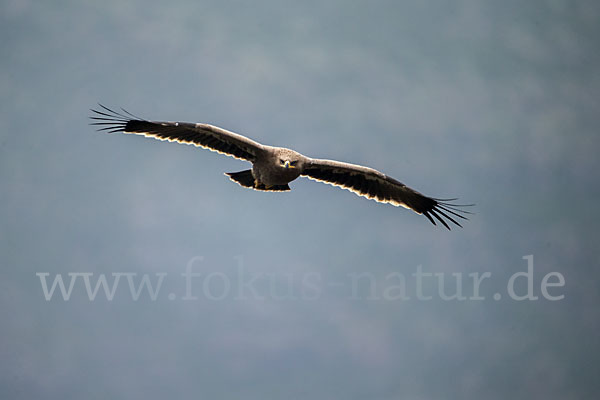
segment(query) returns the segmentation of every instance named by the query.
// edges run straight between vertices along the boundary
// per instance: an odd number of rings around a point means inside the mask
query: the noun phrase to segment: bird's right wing
[[[111,133],[122,132],[126,134],[134,134],[179,143],[190,144],[247,161],[254,162],[260,153],[264,152],[264,146],[246,137],[215,126],[199,123],[169,122],[149,121],[137,118],[123,110],[123,113],[116,112],[104,106],[99,105],[103,110],[90,110],[95,114],[90,118],[95,121],[91,124],[100,126],[99,130]]]

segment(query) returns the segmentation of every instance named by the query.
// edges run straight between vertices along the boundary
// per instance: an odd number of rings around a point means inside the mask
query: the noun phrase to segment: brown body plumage
[[[305,163],[308,161],[308,158],[290,149],[264,146],[265,151],[259,153],[256,160],[253,164],[252,171],[253,176],[261,183],[267,186],[286,185],[300,176]]]

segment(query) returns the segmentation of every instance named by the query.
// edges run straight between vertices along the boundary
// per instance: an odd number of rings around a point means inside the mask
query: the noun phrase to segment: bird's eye
[[[285,162],[284,160],[280,159],[279,161],[282,166]]]
[[[296,166],[296,165],[298,161],[293,161],[289,164],[291,164],[291,166]]]

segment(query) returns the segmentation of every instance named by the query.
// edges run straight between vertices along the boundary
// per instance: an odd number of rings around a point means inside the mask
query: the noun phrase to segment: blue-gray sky
[[[471,399],[590,398],[597,394],[600,260],[598,249],[600,62],[598,48],[600,7],[596,1],[362,1],[55,1],[3,0],[0,4],[0,355],[0,398],[111,398],[310,399]],[[147,119],[210,122],[268,144],[290,147],[310,156],[367,164],[429,195],[476,203],[475,213],[463,228],[449,232],[404,209],[379,204],[307,179],[293,182],[290,194],[257,193],[232,184],[222,173],[246,169],[245,163],[203,150],[136,137],[96,133],[88,124],[89,110],[98,103],[124,108]],[[451,294],[454,273],[461,277],[467,300],[443,301],[432,277],[422,288],[433,299],[419,300],[414,274],[418,271],[442,275]],[[512,275],[528,270],[528,255],[533,255],[533,301],[511,299],[507,287]],[[57,293],[47,302],[39,273],[45,273],[49,285],[57,274],[77,276],[71,297],[66,301]],[[134,301],[127,284],[146,275],[166,274],[155,301],[145,291]],[[102,273],[111,282],[122,274],[112,302],[101,291],[92,302],[85,293],[84,275],[94,284]],[[564,277],[564,286],[548,288],[550,295],[564,295],[563,300],[549,301],[540,290],[544,276],[551,273]],[[474,300],[470,274],[491,274],[481,285],[482,300]],[[190,279],[196,299],[186,299],[185,266],[202,275]],[[407,300],[395,296],[400,277],[406,277]],[[525,278],[516,279],[515,292],[526,292]]]

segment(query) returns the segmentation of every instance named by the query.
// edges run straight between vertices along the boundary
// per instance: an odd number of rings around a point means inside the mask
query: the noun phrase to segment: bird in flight
[[[450,222],[460,227],[459,219],[466,220],[465,214],[471,214],[460,207],[471,206],[450,203],[457,199],[440,199],[428,197],[392,178],[372,168],[338,161],[309,158],[291,149],[263,145],[246,137],[209,124],[197,123],[149,121],[137,117],[122,109],[119,113],[99,104],[100,109],[96,110],[92,109],[92,125],[97,125],[99,131],[140,135],[165,141],[189,144],[253,163],[251,169],[226,174],[233,181],[244,187],[262,191],[290,191],[288,183],[301,176],[345,189],[375,201],[404,207],[424,216],[435,226],[437,221],[450,230]]]

